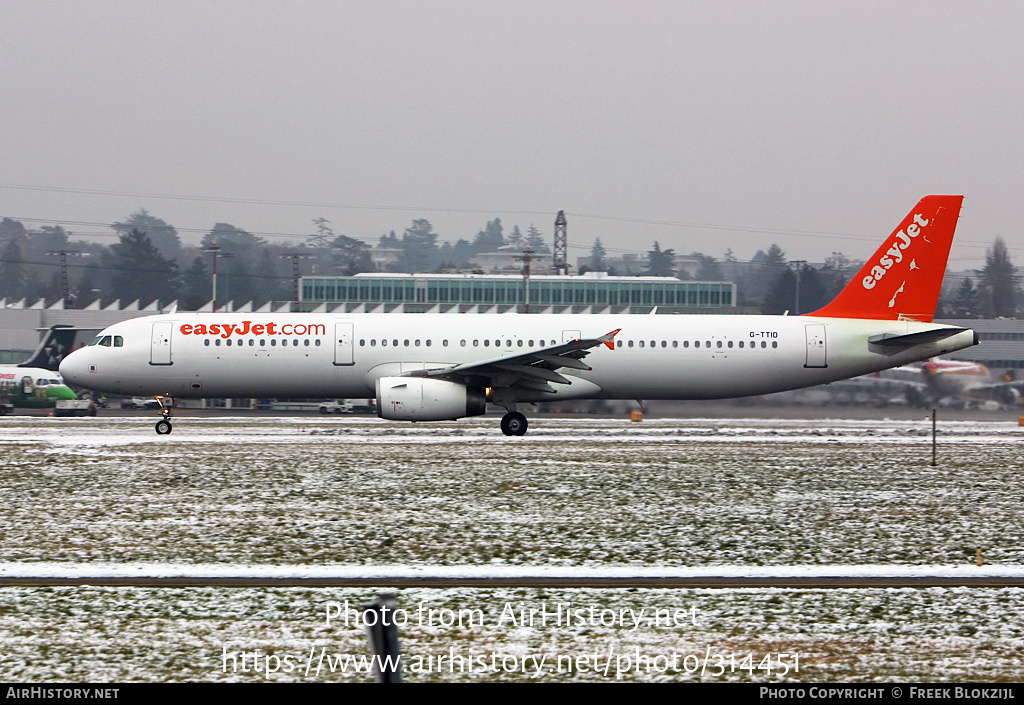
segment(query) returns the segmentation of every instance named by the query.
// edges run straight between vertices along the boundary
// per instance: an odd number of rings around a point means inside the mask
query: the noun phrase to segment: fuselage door
[[[174,324],[172,321],[161,321],[152,323],[151,354],[150,365],[172,365],[171,350],[171,336]]]
[[[805,326],[806,340],[806,356],[805,367],[810,368],[827,368],[825,324],[813,324]]]
[[[353,350],[354,344],[354,326],[352,322],[335,322],[334,350],[334,366],[349,366],[354,365],[354,354]]]

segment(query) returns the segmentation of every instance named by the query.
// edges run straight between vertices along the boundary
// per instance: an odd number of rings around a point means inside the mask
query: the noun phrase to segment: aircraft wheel
[[[525,435],[528,429],[528,422],[525,416],[518,412],[511,412],[502,417],[501,424],[501,430],[505,435],[514,436],[521,436]]]
[[[155,428],[157,435],[165,435],[170,434],[172,430],[172,426],[170,422],[166,419],[162,419],[156,423]]]

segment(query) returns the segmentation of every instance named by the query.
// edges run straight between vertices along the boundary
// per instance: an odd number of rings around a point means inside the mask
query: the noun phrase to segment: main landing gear
[[[502,418],[500,424],[501,429],[504,434],[510,436],[521,436],[525,435],[528,429],[528,422],[526,417],[522,414],[518,412],[508,412]]]
[[[157,397],[161,405],[161,414],[162,418],[155,424],[155,430],[158,435],[169,435],[172,431],[172,425],[170,421],[172,416],[173,398],[168,395],[163,397]]]

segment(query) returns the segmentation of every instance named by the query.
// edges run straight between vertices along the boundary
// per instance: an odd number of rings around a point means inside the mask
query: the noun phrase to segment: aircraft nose
[[[84,360],[87,356],[84,351],[80,350],[67,355],[61,362],[59,366],[59,372],[64,380],[80,386],[85,386],[85,377],[88,372],[88,363]]]

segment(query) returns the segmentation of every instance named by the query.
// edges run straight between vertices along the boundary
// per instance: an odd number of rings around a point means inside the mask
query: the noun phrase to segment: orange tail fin
[[[832,302],[817,311],[804,315],[826,317],[889,320],[910,319],[929,323],[933,319],[950,250],[963,199],[960,195],[933,195],[924,197]]]

